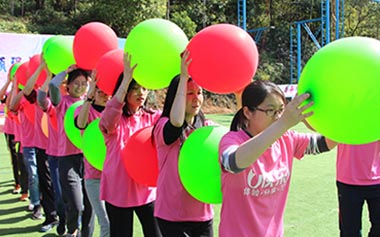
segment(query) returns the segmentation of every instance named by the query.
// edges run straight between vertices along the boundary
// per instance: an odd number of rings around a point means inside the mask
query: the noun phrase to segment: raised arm
[[[133,72],[137,65],[133,65],[131,68],[131,57],[128,53],[124,53],[124,66],[123,79],[117,91],[111,100],[107,104],[102,114],[99,124],[101,131],[106,134],[111,134],[115,131],[119,124],[122,114],[122,110],[125,103],[125,98],[129,85],[132,80],[133,76]]]
[[[131,82],[133,78],[133,72],[137,65],[138,64],[136,64],[131,67],[131,55],[130,55],[127,53],[125,53],[124,56],[124,66],[123,79],[115,95],[115,96],[120,103],[124,103],[125,97],[126,96],[129,85]]]
[[[48,86],[49,86],[49,93],[51,101],[54,106],[58,105],[61,99],[61,96],[60,87],[66,76],[69,73],[77,68],[76,65],[71,65],[69,68],[62,72],[56,75],[51,81]]]
[[[92,80],[91,80],[89,89],[85,100],[82,106],[81,107],[80,111],[76,120],[76,124],[78,128],[83,129],[88,125],[88,117],[91,106],[95,98],[96,86],[97,80],[96,75],[96,71],[94,70],[91,76]]]
[[[20,104],[21,98],[22,100],[23,95],[22,91],[19,91],[18,86],[18,81],[16,76],[15,75],[13,82],[12,88],[11,99],[9,103],[9,107],[10,111],[15,112],[17,112]]]
[[[0,90],[0,100],[3,100],[6,94],[6,92],[10,84],[12,79],[10,75],[10,73],[8,73],[7,79],[4,85],[3,86]]]
[[[304,119],[312,115],[314,112],[303,113],[306,109],[312,106],[313,102],[311,102],[306,105],[299,108],[299,107],[309,96],[309,94],[304,94],[294,98],[291,102],[287,105],[283,115],[279,119],[264,130],[260,133],[255,136],[244,143],[236,150],[236,164],[238,168],[243,169],[249,166],[257,160],[273,143],[285,133],[288,129],[297,124]]]
[[[178,127],[182,127],[183,124],[185,120],[186,99],[187,91],[187,82],[189,78],[188,69],[189,64],[191,63],[191,59],[189,57],[189,53],[187,50],[183,53],[181,61],[181,73],[179,83],[177,90],[170,113],[170,122],[173,126]]]
[[[47,71],[47,77],[45,81],[39,90],[37,94],[37,102],[39,106],[43,111],[47,111],[49,103],[47,98],[48,86],[52,78],[52,75],[50,71],[48,69]]]
[[[46,64],[44,59],[43,56],[44,55],[41,55],[41,59],[40,64],[36,70],[32,75],[27,81],[25,86],[22,90],[22,91],[25,96],[29,96],[32,92],[36,83],[37,80],[42,71],[46,68]]]

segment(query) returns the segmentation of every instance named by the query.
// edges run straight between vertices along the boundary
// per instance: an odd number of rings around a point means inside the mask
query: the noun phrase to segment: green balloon
[[[307,119],[311,126],[323,135],[337,142],[349,144],[363,144],[372,142],[380,139],[380,123],[379,123],[380,111],[380,41],[375,39],[364,37],[348,37],[333,42],[325,46],[315,53],[306,64],[302,72],[298,86],[298,94],[309,93],[314,104],[308,111],[314,111],[313,115]]]
[[[60,35],[54,35],[56,36],[52,36],[47,39],[44,43],[43,45],[42,52],[45,53],[50,43],[57,39],[57,38],[62,37],[64,36]]]
[[[99,170],[103,170],[103,166],[106,156],[106,147],[104,137],[102,133],[99,128],[99,123],[100,119],[98,118],[97,118],[90,123],[85,130],[83,134],[83,143],[82,150],[87,161],[95,168]]]
[[[137,62],[137,66],[134,72],[134,77],[139,84],[148,89],[161,89],[167,87],[174,76],[180,74],[180,69],[181,59],[180,55],[184,50],[188,43],[187,35],[174,23],[163,19],[149,19],[140,23],[133,28],[126,39],[124,51],[132,55],[132,66]]]
[[[223,135],[227,133],[228,129],[226,127],[206,126],[198,129],[191,133],[184,143],[180,151],[178,168],[180,179],[187,192],[200,201],[206,203],[217,204],[222,202],[221,181],[221,171],[218,152],[219,143]]]
[[[71,65],[75,64],[75,61],[72,49],[73,45],[73,39],[69,37],[65,36],[53,36],[46,41],[43,48],[43,54],[48,68],[53,74],[57,74],[67,69]]]
[[[22,63],[20,62],[13,64],[10,69],[10,77],[12,81],[18,68]]]
[[[67,110],[64,117],[64,130],[68,138],[72,143],[74,145],[79,149],[82,149],[82,137],[80,129],[78,129],[75,125],[75,120],[74,115],[75,117],[75,111],[79,106],[83,104],[83,100],[79,100],[71,105]]]

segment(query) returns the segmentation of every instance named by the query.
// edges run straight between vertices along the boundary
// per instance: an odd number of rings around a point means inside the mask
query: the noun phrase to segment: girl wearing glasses
[[[284,94],[278,86],[268,81],[254,81],[245,88],[242,95],[242,107],[233,118],[230,131],[222,139],[219,146],[219,153],[222,166],[222,187],[223,199],[219,229],[219,237],[232,236],[271,236],[278,237],[283,236],[283,216],[289,187],[293,158],[301,159],[305,154],[318,154],[332,149],[336,144],[320,135],[316,134],[304,134],[287,130],[313,114],[313,112],[304,113],[314,102],[302,103],[310,97],[307,93],[296,97],[287,105]]]

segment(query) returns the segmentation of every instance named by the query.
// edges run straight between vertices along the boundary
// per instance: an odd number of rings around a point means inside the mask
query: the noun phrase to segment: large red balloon
[[[29,69],[29,61],[22,63],[17,69],[15,75],[17,79],[17,83],[20,85],[25,86],[27,80],[29,76],[28,67]]]
[[[124,52],[122,49],[115,49],[104,54],[99,60],[96,66],[97,76],[98,80],[97,85],[103,92],[109,95],[112,95],[114,89],[117,81],[124,68],[123,58]]]
[[[81,68],[88,70],[95,68],[97,62],[103,54],[111,50],[118,48],[118,40],[117,36],[113,30],[108,26],[102,23],[98,22],[92,22],[84,25],[77,31],[74,37],[73,48],[74,57],[77,65]]]
[[[156,186],[158,174],[158,166],[157,153],[156,149],[151,140],[153,125],[142,129],[133,134],[128,142],[122,151],[122,157],[124,165],[128,173],[135,181],[137,183],[148,186]]]
[[[189,50],[192,61],[189,66],[189,74],[199,85],[209,91],[223,94],[235,92],[240,90],[248,84],[253,78],[258,66],[258,53],[256,45],[251,36],[244,30],[234,25],[226,24],[218,24],[207,27],[196,34],[189,43],[187,49]]]
[[[35,71],[36,71],[39,66],[41,62],[41,58],[40,54],[35,54],[37,55],[32,56],[29,61],[29,75],[32,76]],[[39,75],[37,80],[36,83],[37,86],[41,86],[44,82],[47,76],[47,73],[45,69],[43,69]]]

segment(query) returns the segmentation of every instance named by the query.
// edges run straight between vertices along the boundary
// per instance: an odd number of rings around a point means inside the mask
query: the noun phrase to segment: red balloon
[[[253,80],[258,64],[258,53],[256,45],[251,36],[245,31],[239,27],[229,24],[217,24],[205,28],[199,32],[192,38],[187,47],[190,53],[190,57],[192,61],[189,66],[189,74],[200,86],[209,91],[223,94],[235,92],[240,90]]]
[[[130,139],[122,151],[122,159],[125,167],[128,173],[135,181],[137,183],[144,185],[153,187],[156,186],[158,174],[158,164],[157,153],[156,149],[151,140],[153,126],[152,126],[141,129],[132,135]]]
[[[29,76],[28,68],[29,62],[29,61],[22,63],[17,69],[15,75],[17,79],[17,83],[23,85],[21,86],[25,86],[27,80]]]
[[[78,67],[88,70],[95,68],[97,62],[103,54],[111,50],[118,48],[118,40],[117,36],[113,30],[108,26],[102,23],[98,22],[92,22],[84,25],[77,31],[74,37],[73,46],[73,51],[75,60]]]
[[[97,85],[102,91],[108,95],[112,95],[114,89],[117,81],[120,75],[124,69],[124,63],[123,59],[124,51],[121,49],[115,49],[104,54],[99,60],[96,66],[97,76],[98,80]]]
[[[41,62],[41,55],[39,54],[35,54],[37,55],[32,56],[29,61],[29,75],[32,76],[35,71],[36,71],[39,66]],[[47,74],[46,69],[43,69],[39,75],[38,80],[37,78],[36,84],[37,86],[41,86],[44,82],[47,76]]]

